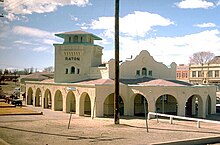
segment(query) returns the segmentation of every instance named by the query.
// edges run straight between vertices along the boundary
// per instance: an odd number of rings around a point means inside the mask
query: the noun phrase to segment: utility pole
[[[119,0],[115,0],[115,82],[114,86],[115,85],[114,102],[114,124],[119,124]]]
[[[4,15],[2,14],[0,14],[0,17],[4,17]],[[0,2],[4,2],[4,0],[0,0]]]

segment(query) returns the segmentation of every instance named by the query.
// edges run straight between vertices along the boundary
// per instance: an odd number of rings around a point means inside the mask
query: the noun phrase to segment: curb
[[[0,114],[0,116],[4,116],[15,115],[43,115],[43,112],[39,112],[33,113],[35,112],[31,113],[13,113],[9,114],[11,113],[5,114]]]
[[[216,143],[220,143],[220,136],[214,136],[216,137],[212,137],[204,138],[206,137],[194,139],[184,140],[175,141],[167,142],[153,143],[150,145],[196,145],[209,144]]]

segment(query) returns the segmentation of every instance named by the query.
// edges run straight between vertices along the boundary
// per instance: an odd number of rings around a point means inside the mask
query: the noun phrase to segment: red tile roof
[[[114,84],[114,80],[110,79],[98,79],[96,80],[91,80],[80,82],[80,84]]]
[[[139,83],[139,84],[153,86],[187,86],[183,84],[176,83],[169,81],[161,79],[156,79],[154,80],[153,80],[146,82]]]

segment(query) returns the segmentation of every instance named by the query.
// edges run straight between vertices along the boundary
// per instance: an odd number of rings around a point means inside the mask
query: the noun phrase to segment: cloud
[[[214,30],[208,30],[197,33],[176,37],[165,37],[145,38],[139,39],[139,41],[136,40],[132,37],[121,36],[120,39],[120,60],[125,60],[133,54],[133,58],[141,52],[139,51],[145,50],[149,51],[152,56],[154,56],[155,60],[159,62],[163,62],[165,64],[170,64],[171,62],[175,62],[178,64],[184,63],[188,63],[189,58],[193,53],[203,51],[209,51],[215,53],[215,55],[220,55],[220,31],[216,29]],[[107,61],[107,59],[111,59],[106,55],[111,54],[111,58],[114,58],[114,51],[112,50],[105,50],[109,53],[103,55],[104,57],[103,61]]]
[[[79,21],[79,18],[71,14],[69,14],[70,19],[74,21]]]
[[[43,38],[48,37],[52,37],[52,33],[38,29],[29,27],[21,26],[15,26],[12,31],[14,33],[20,35],[35,37]]]
[[[177,7],[185,9],[191,9],[200,8],[207,9],[211,7],[214,7],[214,3],[206,1],[207,0],[184,0],[180,2],[175,4]]]
[[[194,25],[194,26],[202,28],[212,27],[216,27],[217,26],[213,23],[201,23],[203,24],[198,24]]]
[[[120,32],[122,35],[131,36],[137,36],[144,37],[148,32],[152,30],[154,26],[167,26],[172,25],[175,23],[173,22],[167,18],[165,18],[157,14],[146,12],[135,11],[134,13],[130,14],[127,15],[121,18],[120,19]],[[97,29],[104,30],[103,34],[105,34],[105,37],[111,38],[113,36],[114,32],[114,17],[101,17],[97,19],[99,20],[93,20],[91,24],[88,25],[90,25],[90,29]]]
[[[16,41],[13,43],[17,44],[28,45],[32,45],[32,43],[25,41]]]
[[[43,52],[48,51],[49,48],[47,47],[37,47],[32,49],[34,50],[32,51],[37,52]]]
[[[8,21],[4,21],[0,19],[0,38],[7,38],[9,34],[11,31],[11,29],[9,25],[8,26]]]
[[[36,0],[38,1],[32,0],[34,1],[26,0],[15,1],[13,0],[8,0],[4,2],[4,10],[8,13],[7,18],[12,21],[13,20],[19,20],[18,16],[15,15],[22,15],[36,13],[41,13],[52,12],[56,10],[59,6],[71,5],[75,5],[81,7],[83,7],[90,4],[89,1],[90,0],[45,0]]]
[[[60,43],[60,41],[56,41],[51,39],[45,39],[42,41],[46,44],[47,44],[51,45],[56,43]]]

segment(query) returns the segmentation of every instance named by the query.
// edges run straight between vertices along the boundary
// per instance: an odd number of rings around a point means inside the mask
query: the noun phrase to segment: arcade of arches
[[[199,87],[195,88],[183,87],[145,86],[121,86],[119,102],[119,111],[121,116],[144,116],[145,112],[155,112],[175,115],[205,118],[207,115],[216,113],[215,110],[215,103],[216,103],[214,87]],[[30,82],[26,84],[27,89],[26,90],[26,104],[47,109],[51,109],[54,111],[62,111],[67,113],[71,112],[81,116],[89,116],[96,117],[113,116],[114,112],[114,98],[113,87],[111,86],[95,87],[97,86],[85,86],[75,85],[73,90],[67,90],[67,86],[46,84],[38,84]]]

